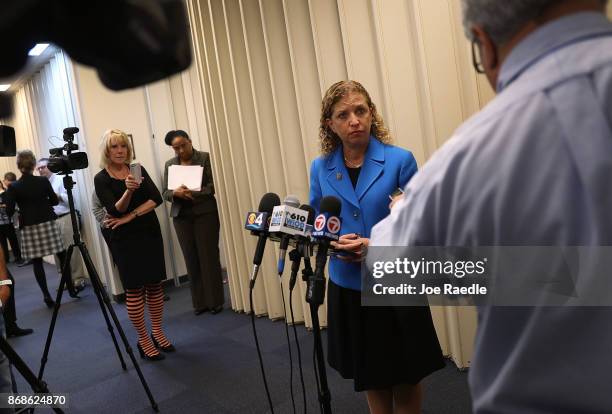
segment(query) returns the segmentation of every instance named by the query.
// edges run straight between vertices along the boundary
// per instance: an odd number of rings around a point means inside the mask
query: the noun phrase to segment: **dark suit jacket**
[[[214,187],[210,157],[209,153],[201,151],[194,150],[190,165],[199,165],[204,168],[203,173],[201,187],[201,191],[193,191],[194,200],[192,202],[179,199],[174,199],[173,194],[173,190],[168,189],[168,170],[171,165],[180,165],[180,161],[178,157],[174,157],[166,162],[165,166],[163,186],[162,194],[164,199],[172,203],[170,214],[171,217],[178,217],[182,207],[192,203],[193,211],[195,215],[213,212],[217,212],[217,205],[214,196],[215,192]]]
[[[23,174],[19,180],[10,185],[4,196],[7,214],[13,216],[15,209],[15,204],[19,204],[20,218],[20,226],[26,226],[33,225],[46,222],[57,218],[52,206],[57,205],[59,201],[48,179],[44,177],[36,176],[29,174]]]

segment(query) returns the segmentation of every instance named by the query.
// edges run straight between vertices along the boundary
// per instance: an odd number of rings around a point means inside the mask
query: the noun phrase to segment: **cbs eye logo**
[[[250,225],[254,224],[257,216],[255,213],[251,213],[248,215],[247,222]]]

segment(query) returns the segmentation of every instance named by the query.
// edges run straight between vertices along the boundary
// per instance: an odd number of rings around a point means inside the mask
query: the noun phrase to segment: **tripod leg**
[[[107,328],[110,334],[123,370],[127,370],[127,366],[124,359],[121,351],[110,319],[104,303],[103,298],[100,292],[104,290],[103,286],[100,285],[97,278],[92,277],[92,275],[95,270],[92,263],[84,259],[86,269],[91,281],[93,290],[96,296],[107,326]],[[84,249],[84,245],[79,242],[78,247],[82,257],[85,258]]]
[[[89,273],[90,278],[92,281],[92,286],[97,289],[110,315],[128,354],[136,370],[142,385],[150,401],[151,405],[155,412],[159,411],[158,406],[152,394],[141,370],[135,357],[132,349],[114,310],[109,297],[105,289],[103,289],[101,281],[85,245],[81,242],[79,247]]]
[[[31,371],[27,365],[10,345],[6,341],[1,335],[0,337],[0,351],[5,354],[5,355],[11,363],[28,383],[35,393],[50,393],[46,383],[36,377],[36,375]],[[60,408],[54,408],[55,413],[64,413]]]
[[[45,368],[53,334],[57,318],[61,304],[61,300],[66,282],[66,278],[70,276],[67,271],[71,258],[74,246],[70,245],[66,253],[66,259],[62,268],[61,273],[62,273],[56,299],[54,308],[43,354],[41,360],[41,364],[38,375],[38,379],[42,380]]]

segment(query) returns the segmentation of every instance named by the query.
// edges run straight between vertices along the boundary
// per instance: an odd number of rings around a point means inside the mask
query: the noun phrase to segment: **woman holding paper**
[[[194,313],[198,315],[208,310],[215,314],[223,309],[224,298],[222,274],[218,244],[220,227],[209,153],[195,150],[187,133],[179,129],[166,133],[165,142],[174,149],[176,156],[166,162],[163,189],[163,198],[172,203],[170,213],[185,260],[190,283]]]
[[[138,165],[131,170],[129,165],[133,157],[133,151],[127,135],[122,131],[114,129],[105,132],[101,145],[101,170],[94,178],[96,194],[110,217],[105,222],[106,226],[111,229],[110,240],[110,248],[126,293],[126,307],[128,315],[138,334],[138,347],[141,357],[150,360],[161,360],[165,358],[159,351],[172,352],[176,349],[167,339],[162,329],[162,319],[164,303],[161,283],[166,277],[163,244],[160,226],[154,209],[162,203],[161,195],[145,169]],[[152,331],[149,338],[144,317],[145,299],[149,309]]]

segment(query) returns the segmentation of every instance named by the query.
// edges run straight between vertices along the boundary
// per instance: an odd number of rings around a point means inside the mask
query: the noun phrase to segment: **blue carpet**
[[[236,313],[228,309],[217,315],[207,313],[197,316],[192,313],[189,288],[185,285],[179,288],[171,287],[165,289],[172,299],[166,303],[164,319],[165,331],[178,350],[163,361],[151,362],[141,360],[135,348],[136,336],[122,304],[115,304],[114,308],[162,413],[264,413],[269,412],[262,381],[250,323],[250,316]],[[52,343],[44,378],[52,392],[69,394],[69,413],[151,413],[152,409],[128,355],[123,352],[129,370],[122,370],[92,288],[88,286],[77,301],[65,295]],[[52,312],[44,304],[30,266],[19,268],[10,264],[10,269],[16,280],[16,300],[18,323],[22,328],[34,328],[34,334],[8,340],[34,372],[38,371]],[[289,363],[283,322],[258,317],[256,322],[268,380],[276,413],[292,413],[289,385]],[[450,361],[446,368],[435,373],[424,381],[425,389],[424,413],[458,414],[472,412],[465,372],[459,372]],[[327,369],[334,413],[368,413],[365,395],[354,393],[352,381],[342,379],[335,371]],[[302,326],[298,326],[309,413],[319,413],[312,359],[313,335]],[[294,390],[297,412],[303,412],[301,391],[296,360],[297,351],[293,345],[294,367]],[[45,265],[50,290],[54,296],[59,279],[53,266]],[[30,393],[29,385],[15,372],[19,391]],[[40,409],[36,412],[52,412]]]

